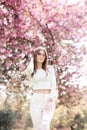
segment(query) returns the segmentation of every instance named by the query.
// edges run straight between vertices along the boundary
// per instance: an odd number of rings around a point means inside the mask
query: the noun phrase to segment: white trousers
[[[30,114],[32,119],[34,130],[50,130],[50,124],[53,117],[53,116],[55,109],[55,100],[50,102],[48,102],[49,94],[44,94],[34,93],[31,98],[30,103]]]

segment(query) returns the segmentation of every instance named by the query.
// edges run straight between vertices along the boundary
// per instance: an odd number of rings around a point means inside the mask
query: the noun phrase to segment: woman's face
[[[46,57],[46,55],[44,51],[42,50],[41,50],[37,52],[37,56],[36,59],[37,63],[43,63]]]

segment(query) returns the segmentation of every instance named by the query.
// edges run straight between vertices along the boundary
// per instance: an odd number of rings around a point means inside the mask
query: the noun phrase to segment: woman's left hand
[[[51,102],[55,101],[54,100],[54,98],[53,97],[49,97],[48,99],[48,103]]]

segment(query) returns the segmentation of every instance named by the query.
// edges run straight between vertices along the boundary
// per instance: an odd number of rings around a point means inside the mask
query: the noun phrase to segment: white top
[[[31,77],[32,70],[30,66],[28,66],[26,73],[26,74],[29,78],[32,85],[32,89],[34,90],[43,89],[50,89],[51,91],[51,95],[55,96],[56,88],[56,79],[54,70],[53,66],[49,66],[47,72],[46,72],[41,68],[42,69],[37,69],[37,70],[34,75],[35,76]]]
[[[50,67],[47,72],[47,73],[42,69],[38,69],[32,78],[31,82],[32,80],[32,84],[33,90],[40,89],[49,89],[56,88],[56,81],[53,67]]]

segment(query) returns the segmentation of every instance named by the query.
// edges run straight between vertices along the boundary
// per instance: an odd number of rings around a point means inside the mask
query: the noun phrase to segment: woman
[[[29,76],[30,74],[32,84],[33,94],[30,100],[30,114],[32,119],[34,130],[50,130],[50,124],[54,113],[55,107],[55,100],[56,84],[56,80],[54,70],[52,66],[48,66],[47,63],[47,52],[45,48],[43,47],[38,47],[34,50],[33,59],[32,63],[30,63],[27,69],[27,76]]]

